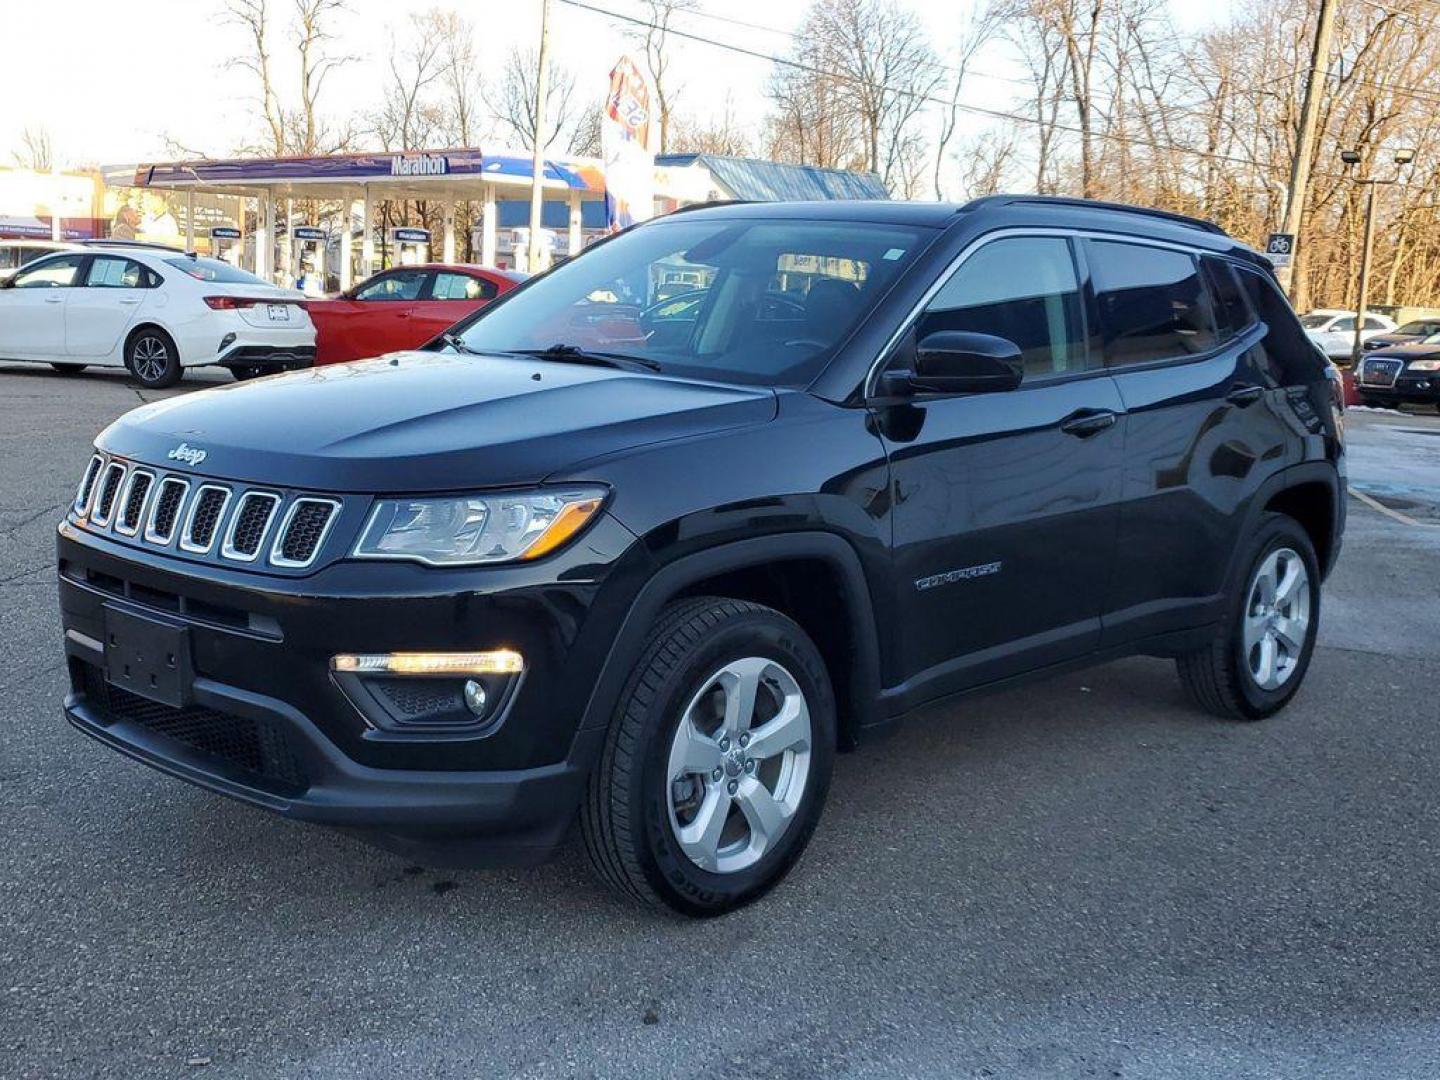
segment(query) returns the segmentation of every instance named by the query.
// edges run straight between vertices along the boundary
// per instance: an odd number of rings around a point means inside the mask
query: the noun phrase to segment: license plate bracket
[[[105,673],[107,682],[150,700],[175,708],[181,708],[191,703],[193,684],[193,663],[188,629],[180,623],[142,615],[107,604],[104,608],[105,654]]]
[[[290,319],[290,314],[288,306],[284,304],[267,304],[269,320],[277,322],[288,322]]]

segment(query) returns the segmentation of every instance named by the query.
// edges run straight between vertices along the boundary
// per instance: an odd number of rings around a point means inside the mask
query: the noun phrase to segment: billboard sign
[[[627,56],[621,58],[611,73],[609,91],[601,120],[601,136],[606,192],[606,227],[612,233],[653,216],[654,191],[654,158],[648,146],[651,117],[651,95],[645,77],[633,59]]]

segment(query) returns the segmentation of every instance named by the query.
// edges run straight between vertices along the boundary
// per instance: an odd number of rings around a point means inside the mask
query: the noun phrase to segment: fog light
[[[466,706],[472,714],[478,717],[484,714],[487,703],[487,696],[484,686],[475,680],[467,680],[463,687],[463,695]]]
[[[331,658],[334,671],[367,674],[424,675],[494,675],[517,674],[523,672],[523,658],[519,653],[505,649],[483,652],[437,653],[340,654]]]

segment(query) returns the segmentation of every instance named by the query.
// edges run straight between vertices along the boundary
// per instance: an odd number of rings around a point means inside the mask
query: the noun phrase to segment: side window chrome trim
[[[1205,254],[1226,258],[1224,254],[1181,242],[1100,230],[1037,226],[1000,229],[981,235],[960,251],[920,298],[887,341],[870,367],[862,386],[862,398],[867,399],[875,395],[875,385],[884,364],[891,356],[896,346],[910,330],[928,305],[968,259],[984,246],[1000,240],[1018,237],[1057,237],[1072,240],[1088,239],[1130,243],[1161,248],[1185,253],[1196,259]],[[1106,373],[1112,370],[1102,357],[1100,365],[1068,377]],[[1174,359],[1156,361],[1160,364],[1176,363]]]

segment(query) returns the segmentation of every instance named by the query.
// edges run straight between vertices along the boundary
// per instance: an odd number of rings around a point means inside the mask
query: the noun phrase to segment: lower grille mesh
[[[178,709],[153,701],[107,683],[101,670],[87,663],[85,675],[86,697],[105,722],[128,721],[259,778],[262,786],[291,795],[309,786],[303,765],[279,725],[225,714],[195,705]]]

